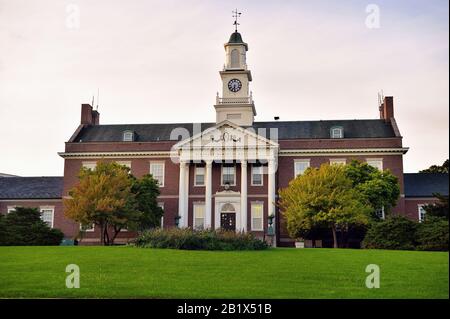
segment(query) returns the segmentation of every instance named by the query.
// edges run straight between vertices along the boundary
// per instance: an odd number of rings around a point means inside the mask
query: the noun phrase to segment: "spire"
[[[237,9],[234,10],[236,11],[232,11],[233,15],[231,16],[236,19],[235,20],[233,24],[235,27],[235,33],[237,33],[238,29],[238,24],[239,26],[238,19],[240,17],[241,13],[237,11]]]

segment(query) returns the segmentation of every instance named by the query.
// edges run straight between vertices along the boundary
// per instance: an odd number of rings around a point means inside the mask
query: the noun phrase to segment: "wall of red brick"
[[[404,215],[414,220],[418,221],[419,219],[419,205],[423,205],[435,203],[439,202],[438,198],[434,198],[430,197],[431,198],[405,198],[405,204]]]

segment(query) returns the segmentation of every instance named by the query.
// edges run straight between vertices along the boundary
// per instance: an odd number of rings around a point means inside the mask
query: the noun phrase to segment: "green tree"
[[[383,207],[386,214],[395,206],[400,195],[400,188],[398,178],[388,170],[381,171],[365,163],[354,160],[347,165],[345,165],[345,174],[352,182],[352,184],[361,194],[365,196],[370,204],[371,210],[371,216],[374,218],[378,218],[375,212]]]
[[[427,218],[427,216],[438,217],[443,218],[448,220],[449,218],[449,196],[442,195],[434,192],[433,196],[440,200],[436,203],[431,203],[423,206],[426,212],[425,218]]]
[[[132,177],[133,181],[131,190],[134,196],[137,207],[137,211],[142,212],[134,224],[129,227],[134,230],[143,230],[156,227],[161,226],[161,218],[163,215],[163,209],[158,204],[157,199],[160,193],[158,183],[158,181],[148,174],[139,179]]]
[[[442,165],[433,165],[426,169],[419,171],[419,173],[449,173],[449,159],[446,159]]]
[[[139,217],[136,207],[134,197],[131,191],[132,183],[129,173],[129,169],[114,162],[110,162],[100,161],[94,170],[82,168],[79,174],[79,183],[69,192],[70,198],[64,199],[65,212],[65,216],[83,225],[89,225],[94,224],[99,227],[100,231],[101,241],[104,245],[112,245],[118,233],[130,223]]]
[[[368,223],[368,214],[370,211],[370,206],[366,198],[356,189],[353,186],[352,180],[346,176],[345,170],[344,166],[323,164],[320,168],[310,168],[302,175],[298,176],[290,183],[288,187],[280,191],[280,199],[279,204],[286,219],[288,232],[292,238],[301,237],[315,227],[326,227],[331,230],[333,237],[333,246],[337,249],[337,228],[346,229],[352,225],[364,225]]]
[[[16,209],[5,216],[0,218],[0,245],[15,245],[13,246],[26,245],[28,246],[35,245],[43,246],[48,245],[60,245],[64,235],[60,230],[51,228],[41,219],[39,210],[36,208],[32,208],[16,207]]]

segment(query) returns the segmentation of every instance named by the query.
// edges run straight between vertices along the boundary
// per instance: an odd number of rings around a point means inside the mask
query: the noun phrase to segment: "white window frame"
[[[251,230],[254,231],[263,231],[264,229],[264,202],[260,201],[255,201],[251,202]],[[254,208],[256,206],[260,206],[261,208],[261,218],[260,216],[261,222],[261,226],[260,228],[256,228],[254,225],[254,218],[255,220],[254,213],[255,215]]]
[[[331,165],[346,165],[346,161],[347,162],[345,158],[336,158],[332,159],[329,159],[330,166]]]
[[[295,179],[298,175],[302,175],[310,166],[310,159],[295,159],[294,162],[294,177]],[[307,163],[307,166],[305,170],[301,173],[300,174],[297,170],[297,163]]]
[[[163,211],[163,215],[161,217],[160,224],[160,228],[163,228],[164,224],[164,202],[158,202],[157,204]]]
[[[261,165],[252,165],[251,168],[251,186],[264,186],[264,167]],[[257,168],[261,171],[257,174],[261,175],[261,184],[255,184],[254,181],[254,175],[253,170],[255,169]]]
[[[386,207],[382,206],[381,211],[381,217],[377,215],[379,217],[383,220],[385,219],[385,208]],[[378,214],[378,209],[377,212]]]
[[[131,171],[131,161],[116,161],[117,164],[123,166],[124,166],[130,169]]]
[[[423,222],[425,219],[426,212],[424,208],[422,208],[426,205],[424,204],[418,204],[418,220],[419,222]],[[422,213],[423,210],[423,219],[421,214]]]
[[[344,136],[344,132],[343,127],[337,126],[336,127],[332,127],[330,130],[330,138],[335,139],[342,139]],[[335,132],[338,132],[338,134],[335,134]]]
[[[7,206],[7,214],[8,214],[16,210],[17,206]]]
[[[236,165],[228,166],[230,165],[222,165],[221,170],[221,186],[225,186],[223,178],[224,176],[224,168],[227,167],[233,167],[234,171],[234,182],[229,184],[231,186],[236,186],[236,176],[237,174],[236,169]]]
[[[205,186],[206,172],[206,168],[203,166],[195,166],[194,173],[194,186],[199,187],[203,187]],[[203,171],[203,184],[197,184],[197,173],[199,169],[202,169]]]
[[[50,228],[53,228],[54,224],[54,217],[55,207],[53,206],[41,206],[39,209],[41,215],[41,219],[45,222],[43,215],[44,211],[51,211],[51,223]]]
[[[159,187],[164,187],[165,181],[165,162],[163,161],[151,161],[149,165],[149,169],[150,173],[154,178],[158,180]],[[162,163],[162,181],[161,181],[155,177],[152,173],[152,165],[161,165]]]
[[[193,219],[192,228],[195,230],[200,230],[205,229],[205,218],[206,212],[205,203],[203,202],[196,202],[194,203],[193,204]],[[196,227],[196,219],[199,218],[203,218],[202,227]],[[197,208],[199,208],[202,207],[203,209],[203,217],[197,217]]]
[[[123,142],[133,142],[134,140],[134,132],[129,130],[127,130],[123,132],[122,139]]]
[[[366,158],[366,162],[367,164],[380,170],[381,171],[383,171],[383,158]],[[377,163],[378,164],[373,164],[373,163]],[[376,165],[379,164],[381,165]]]
[[[91,226],[91,228],[88,228],[84,229],[85,232],[94,232],[95,230],[95,225],[94,222]],[[82,227],[83,226],[80,222],[80,231],[81,231],[83,230]]]
[[[82,163],[82,167],[92,170],[95,170],[97,165],[97,162],[93,161],[83,161]]]

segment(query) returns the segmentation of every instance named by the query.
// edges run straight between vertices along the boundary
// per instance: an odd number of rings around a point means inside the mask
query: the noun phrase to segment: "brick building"
[[[174,227],[178,216],[179,227],[208,228],[220,228],[251,232],[260,237],[267,236],[269,229],[274,229],[275,242],[279,245],[291,245],[293,241],[287,234],[283,219],[275,204],[278,189],[286,187],[291,180],[310,166],[317,167],[324,163],[346,163],[354,159],[366,162],[382,170],[389,169],[400,181],[401,197],[392,212],[405,215],[405,190],[403,168],[403,155],[409,150],[402,145],[402,137],[395,121],[393,97],[383,97],[379,107],[380,118],[367,120],[281,121],[255,122],[256,108],[250,89],[252,75],[246,64],[246,54],[248,47],[238,32],[234,32],[224,46],[226,55],[224,69],[219,72],[223,83],[222,95],[217,95],[215,105],[216,121],[208,123],[135,124],[108,125],[100,123],[100,114],[88,104],[81,105],[81,120],[80,124],[59,155],[64,158],[64,175],[61,196],[67,196],[69,191],[77,182],[77,175],[81,167],[95,168],[96,162],[102,159],[114,161],[130,167],[132,174],[139,176],[150,173],[159,180],[161,193],[159,201],[164,210],[163,227]],[[64,218],[60,201],[55,203],[53,226],[61,229],[67,237],[75,237],[81,226]],[[98,241],[99,235],[95,228],[86,232],[87,241]],[[135,234],[124,231],[118,240],[126,240]],[[14,203],[2,202],[1,210]]]

